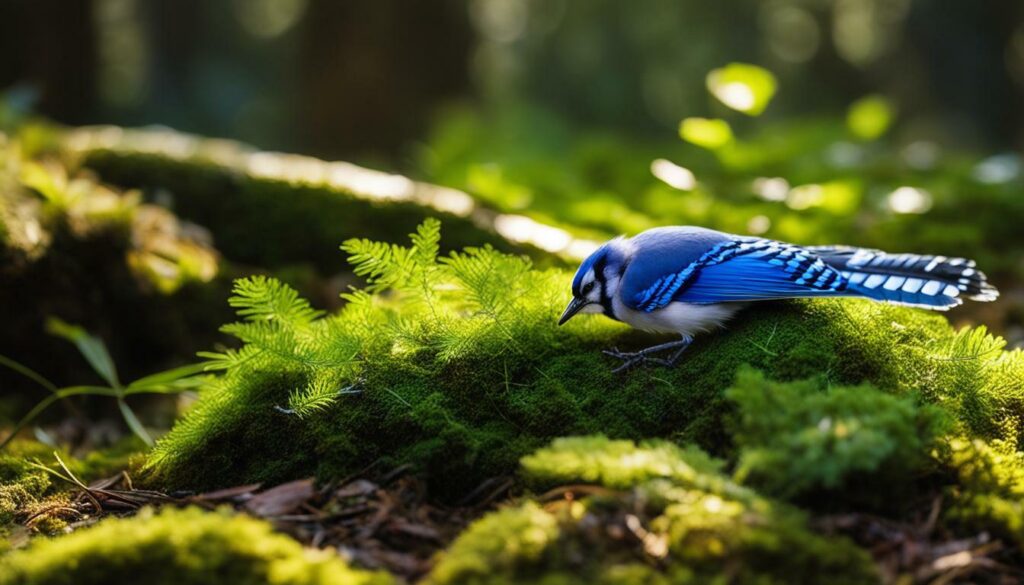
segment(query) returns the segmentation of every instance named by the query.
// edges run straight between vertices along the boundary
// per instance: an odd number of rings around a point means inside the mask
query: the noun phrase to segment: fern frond
[[[238,315],[250,321],[274,321],[295,326],[308,324],[323,314],[316,310],[291,287],[275,279],[260,275],[256,275],[236,280],[233,289],[234,295],[229,298],[229,304],[237,310]]]
[[[468,248],[462,253],[455,252],[441,260],[464,291],[467,299],[477,311],[496,319],[502,318],[524,291],[530,288],[529,279],[531,264],[527,258],[511,256],[498,252],[488,245],[481,248]]]
[[[238,349],[228,349],[223,352],[197,352],[197,356],[208,360],[206,368],[207,371],[225,371],[235,369],[247,363],[260,353],[259,349],[253,346],[244,346]]]
[[[338,376],[330,375],[317,375],[302,390],[298,390],[291,393],[288,400],[288,410],[301,418],[309,416],[326,409],[336,402],[341,395],[352,392],[352,388],[341,385]]]
[[[423,266],[435,264],[438,256],[441,230],[441,223],[438,219],[430,217],[424,220],[417,228],[416,233],[410,234],[415,260]]]

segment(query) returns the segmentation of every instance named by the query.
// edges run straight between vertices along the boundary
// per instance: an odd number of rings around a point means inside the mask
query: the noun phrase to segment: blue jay
[[[604,244],[581,263],[572,283],[573,298],[558,321],[560,326],[578,313],[600,313],[645,331],[680,334],[681,339],[633,352],[608,351],[604,352],[623,361],[615,372],[646,362],[669,366],[674,365],[698,333],[718,328],[750,301],[811,297],[857,297],[942,311],[961,304],[964,298],[979,301],[993,301],[999,295],[971,260],[928,255],[891,254],[876,250],[842,246],[803,247],[765,239],[739,236],[697,227],[664,227],[651,229],[631,238],[618,237]]]

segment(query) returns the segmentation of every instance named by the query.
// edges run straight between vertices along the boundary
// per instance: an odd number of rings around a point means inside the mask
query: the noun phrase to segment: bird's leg
[[[607,355],[622,360],[622,364],[612,370],[614,374],[643,363],[652,363],[668,367],[674,366],[693,340],[691,336],[683,336],[682,339],[653,346],[634,352],[622,352],[617,349],[603,351]],[[656,358],[651,355],[668,350],[674,350],[667,358]]]

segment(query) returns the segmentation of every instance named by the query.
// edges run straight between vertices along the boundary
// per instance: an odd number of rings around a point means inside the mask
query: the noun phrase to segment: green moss
[[[412,464],[427,472],[442,491],[458,493],[484,478],[510,472],[519,458],[560,435],[603,433],[616,438],[666,437],[680,443],[693,442],[719,455],[732,452],[725,418],[736,407],[724,396],[742,366],[750,365],[775,382],[817,378],[837,387],[870,383],[898,395],[912,393],[927,402],[940,404],[970,435],[1017,445],[1024,418],[1024,356],[1001,350],[1002,341],[978,329],[955,333],[940,315],[856,300],[763,303],[742,313],[725,331],[702,336],[675,369],[641,368],[621,376],[610,373],[615,363],[599,351],[610,346],[639,347],[657,340],[600,317],[580,318],[559,329],[556,318],[568,297],[568,272],[532,269],[527,262],[481,248],[435,262],[436,240],[408,249],[357,241],[346,247],[365,272],[375,278],[374,294],[356,294],[341,313],[324,318],[282,316],[274,307],[302,303],[296,298],[266,300],[266,310],[226,329],[248,343],[241,351],[220,357],[226,373],[157,447],[149,461],[154,481],[167,486],[200,488],[254,481],[282,481],[317,471],[323,478],[344,475],[375,461]],[[256,302],[244,295],[266,292],[267,285],[245,280],[239,288],[239,306]],[[291,404],[294,415],[280,411]]]
[[[957,483],[949,488],[953,503],[946,513],[947,520],[959,525],[978,530],[992,530],[1024,547],[1024,454],[1001,442],[987,443],[980,440],[957,439],[952,441],[942,453],[944,461],[957,473]]]
[[[393,582],[388,576],[351,569],[335,556],[325,552],[304,550],[297,542],[272,532],[270,526],[264,522],[223,512],[210,513],[195,509],[178,510],[168,509],[158,513],[145,510],[133,518],[103,520],[96,525],[59,538],[35,541],[26,549],[10,553],[0,561],[0,585],[60,584],[77,585],[120,583],[143,580],[148,583],[174,585],[217,583],[264,585],[336,584],[341,585],[382,585]]]
[[[707,583],[728,574],[730,583],[818,583],[827,574],[833,583],[875,583],[879,580],[867,555],[845,540],[821,537],[808,531],[803,515],[788,506],[767,500],[723,477],[707,454],[656,441],[640,445],[597,437],[562,439],[523,460],[525,475],[542,482],[594,483],[605,488],[631,488],[627,491],[598,491],[592,495],[542,506],[529,502],[490,514],[469,527],[442,556],[427,581],[433,585],[465,583]]]
[[[31,530],[44,534],[55,534],[63,531],[66,524],[65,519],[61,518],[59,509],[65,502],[70,492],[76,489],[72,484],[58,480],[49,473],[31,463],[40,463],[63,473],[55,459],[53,448],[34,441],[14,440],[0,455],[0,537],[15,522],[32,517]],[[121,441],[107,448],[94,450],[79,459],[58,450],[58,454],[72,473],[83,482],[87,483],[113,475],[129,468],[132,460],[137,460],[146,447],[140,439],[133,437]]]
[[[162,190],[173,194],[173,211],[212,229],[223,252],[236,261],[273,268],[309,261],[325,275],[346,269],[344,262],[324,242],[339,242],[354,236],[385,240],[399,238],[429,216],[442,217],[447,227],[445,245],[451,248],[488,243],[507,251],[526,252],[551,260],[551,255],[535,247],[510,241],[488,226],[494,217],[465,194],[413,182],[406,178],[373,171],[345,163],[329,163],[308,157],[252,151],[243,145],[220,140],[204,140],[174,132],[160,131],[82,128],[71,133],[67,144],[83,157],[83,164],[98,173],[105,181],[124,187]],[[116,141],[106,139],[116,130]],[[187,142],[189,149],[175,148]]]
[[[890,502],[932,464],[931,453],[946,427],[943,413],[938,407],[920,404],[911,396],[899,397],[884,393],[869,385],[824,387],[820,379],[788,383],[769,382],[760,372],[742,369],[736,383],[725,395],[738,405],[733,434],[738,450],[737,479],[768,493],[788,498],[814,491],[829,491],[828,500],[834,505],[839,491],[857,499],[876,498],[876,504]],[[867,483],[887,485],[884,493],[863,489]]]
[[[27,441],[14,441],[8,447],[6,451],[0,454],[0,533],[13,522],[19,513],[36,503],[50,491],[52,484],[50,475],[44,471],[30,465],[28,460],[45,456],[50,459],[50,450],[40,443]]]
[[[664,441],[649,441],[638,445],[628,440],[611,440],[603,435],[555,439],[549,447],[542,448],[523,458],[521,462],[525,475],[534,487],[544,488],[577,482],[592,483],[618,489],[627,489],[637,484],[658,478],[668,479],[680,485],[695,486],[709,478],[717,480],[723,462],[712,458],[699,449],[692,447],[685,449]]]

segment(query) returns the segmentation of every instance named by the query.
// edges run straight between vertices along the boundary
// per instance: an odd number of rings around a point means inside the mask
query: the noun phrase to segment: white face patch
[[[580,291],[581,297],[589,303],[599,303],[601,296],[600,283],[596,281],[593,271],[591,269],[585,276],[581,283]],[[589,304],[582,312],[594,312],[587,310],[590,306]]]

